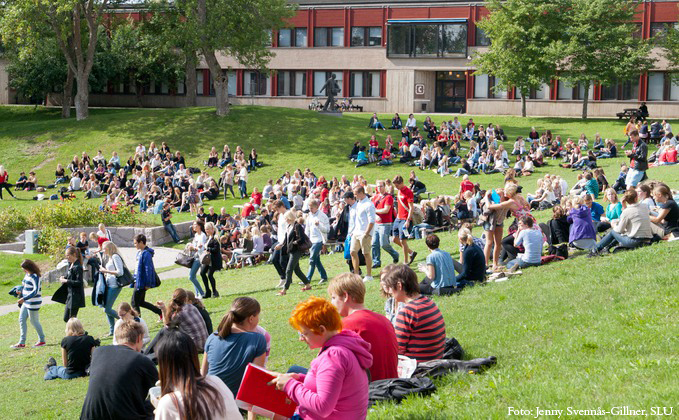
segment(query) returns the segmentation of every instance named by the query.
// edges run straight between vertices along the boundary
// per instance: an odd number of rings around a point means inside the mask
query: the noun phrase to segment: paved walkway
[[[184,267],[178,266],[174,264],[175,259],[180,250],[168,248],[158,247],[153,248],[155,252],[153,260],[156,268],[159,269],[173,266],[177,268],[159,273],[160,280],[164,280],[184,277],[188,277],[189,269]],[[136,254],[137,250],[134,248],[119,248],[119,251],[126,265],[133,271],[136,267]],[[19,307],[15,304],[6,305],[0,306],[0,316],[19,311]],[[43,296],[43,305],[53,304],[50,296]],[[92,288],[86,288],[85,291],[86,296],[90,296]]]

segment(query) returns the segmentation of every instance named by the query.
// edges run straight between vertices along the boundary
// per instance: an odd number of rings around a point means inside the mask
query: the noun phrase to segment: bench
[[[430,199],[432,194],[435,194],[435,192],[431,191],[426,191],[420,194],[426,194],[427,196],[428,201]]]
[[[641,111],[637,108],[628,108],[623,110],[623,112],[619,112],[615,115],[620,119],[624,118],[628,119],[632,117],[638,118],[641,117]]]

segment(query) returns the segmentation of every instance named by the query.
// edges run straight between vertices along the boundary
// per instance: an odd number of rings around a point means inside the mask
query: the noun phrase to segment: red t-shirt
[[[103,243],[104,243],[110,240],[109,239],[105,237],[98,236],[97,240],[98,242],[99,247],[101,247]]]
[[[7,181],[8,177],[8,172],[5,171],[4,173],[0,174],[0,184],[5,183]]]
[[[248,202],[249,203],[245,203],[242,211],[241,214],[242,217],[247,217],[255,211],[254,205],[253,204]]]
[[[363,339],[371,345],[370,353],[373,357],[373,363],[369,370],[373,381],[398,377],[397,369],[398,361],[398,348],[395,331],[392,325],[386,317],[366,309],[357,311],[348,316],[343,319],[343,329],[353,331],[360,335]]]
[[[369,146],[377,148],[379,145],[378,141],[375,139],[371,139],[369,142]]]
[[[405,186],[398,191],[398,209],[397,218],[403,220],[407,220],[409,212],[409,204],[414,202],[414,195],[412,191],[407,187]]]
[[[463,194],[467,191],[474,191],[474,185],[471,181],[467,180],[466,181],[462,181],[460,185],[461,187],[461,194]]]
[[[252,192],[251,197],[253,200],[254,204],[260,206],[262,201],[262,194],[260,193],[253,193]]]
[[[321,190],[320,201],[322,203],[324,203],[327,198],[328,198],[329,192],[328,188],[324,188]]]
[[[386,195],[376,194],[373,198],[373,203],[378,211],[386,207],[393,207],[394,202],[394,198],[390,195]],[[393,223],[393,211],[389,210],[387,213],[381,214],[376,214],[377,218],[377,224]]]
[[[391,159],[391,153],[389,149],[385,149],[383,150],[382,159],[385,160]]]

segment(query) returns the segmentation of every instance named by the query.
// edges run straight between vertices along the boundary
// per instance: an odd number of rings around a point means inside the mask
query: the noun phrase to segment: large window
[[[380,97],[380,72],[350,72],[350,97]]]
[[[344,28],[340,27],[324,27],[320,28],[314,28],[314,47],[340,47],[344,46]]]
[[[307,47],[307,28],[285,28],[278,31],[278,47]]]
[[[490,39],[486,34],[484,30],[477,26],[476,25],[475,34],[475,45],[478,46],[490,46],[491,41],[490,40]]]
[[[399,57],[466,57],[467,51],[467,23],[425,24],[398,24],[388,25],[388,44],[387,51],[389,56]]]
[[[572,84],[564,80],[560,80],[558,83],[557,98],[560,100],[583,100],[585,92],[583,84],[579,83]],[[593,99],[593,84],[590,84],[588,93],[588,97],[590,100]]]
[[[507,98],[507,88],[501,80],[487,74],[475,75],[474,98],[491,98],[502,99]]]
[[[651,72],[648,76],[648,101],[679,101],[679,84],[673,83],[669,73],[659,72]]]
[[[269,79],[268,75],[255,71],[245,71],[243,74],[243,96],[270,96],[271,93]]]
[[[549,85],[547,84],[543,84],[537,89],[531,89],[529,95],[529,99],[549,99]],[[518,96],[518,91],[517,94]]]
[[[196,73],[196,81],[197,79],[196,88],[196,94],[199,96],[203,96],[204,74],[202,70],[197,70]]]
[[[601,95],[601,100],[634,100],[638,99],[639,87],[639,78],[634,78],[633,80],[615,83],[609,86],[602,86]]]
[[[340,92],[336,94],[336,97],[343,97],[343,72],[339,71],[331,72],[319,71],[314,72],[313,87],[313,96],[328,96],[324,89],[323,93],[321,91],[327,80],[334,74],[336,78],[336,81],[339,87]]]
[[[673,26],[678,29],[679,24],[675,23],[665,22],[657,22],[655,23],[651,23],[651,28],[650,34],[652,38],[655,37],[660,40],[664,39],[670,28]]]
[[[382,40],[382,27],[351,27],[351,47],[364,46],[381,46]]]
[[[279,96],[306,96],[306,72],[302,71],[278,71],[277,94]]]

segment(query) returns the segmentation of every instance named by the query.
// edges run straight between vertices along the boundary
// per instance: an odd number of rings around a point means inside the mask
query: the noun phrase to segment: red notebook
[[[250,363],[246,368],[243,379],[236,398],[236,402],[239,408],[253,412],[258,415],[272,419],[277,415],[289,418],[293,416],[298,405],[288,398],[285,392],[277,390],[271,385],[266,384],[276,377],[270,372],[260,367]]]

